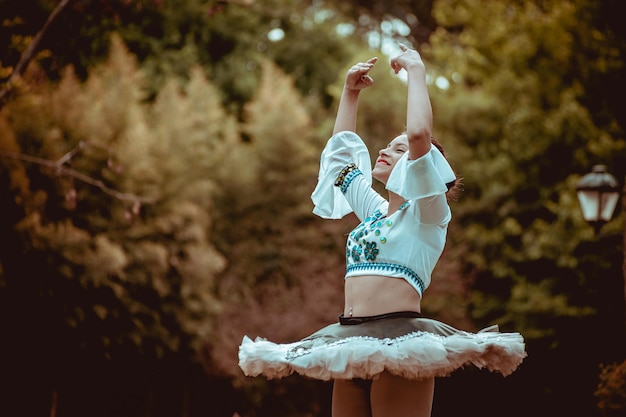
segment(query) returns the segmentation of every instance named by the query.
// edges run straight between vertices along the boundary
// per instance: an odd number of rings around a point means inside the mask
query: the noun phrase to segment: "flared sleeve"
[[[447,184],[452,182],[456,179],[456,175],[443,155],[435,146],[431,145],[430,151],[419,158],[414,160],[408,160],[408,152],[398,161],[391,174],[386,185],[386,189],[399,195],[408,200],[416,200],[440,194],[445,194],[448,190]]]
[[[360,137],[355,132],[345,131],[335,134],[330,138],[321,154],[318,182],[311,196],[314,206],[313,213],[325,219],[339,219],[352,212],[353,210],[340,188],[334,185],[337,178],[343,169],[351,163],[356,164],[368,183],[372,184],[371,163],[368,149]]]

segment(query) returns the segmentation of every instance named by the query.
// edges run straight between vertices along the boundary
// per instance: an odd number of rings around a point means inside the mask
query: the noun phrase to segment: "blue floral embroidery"
[[[362,253],[362,247],[359,245],[354,245],[351,253],[352,257],[355,262],[359,262],[360,258],[360,256]]]
[[[376,242],[366,242],[365,246],[365,250],[364,252],[366,260],[373,261],[374,261],[379,253]]]

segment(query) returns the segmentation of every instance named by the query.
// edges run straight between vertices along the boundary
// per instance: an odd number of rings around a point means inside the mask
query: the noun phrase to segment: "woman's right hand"
[[[344,88],[350,90],[354,90],[358,91],[373,85],[373,79],[369,76],[369,72],[377,61],[378,57],[372,57],[364,63],[357,63],[348,70],[345,81]]]
[[[401,54],[391,59],[391,66],[395,74],[399,73],[401,69],[409,70],[409,67],[417,65],[418,66],[424,67],[424,64],[420,55],[417,51],[409,48],[403,44],[398,44],[401,50]]]

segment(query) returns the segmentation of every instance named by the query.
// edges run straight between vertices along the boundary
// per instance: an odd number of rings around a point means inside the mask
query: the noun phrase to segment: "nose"
[[[388,150],[388,148],[383,148],[379,150],[379,156],[389,156],[387,152]]]

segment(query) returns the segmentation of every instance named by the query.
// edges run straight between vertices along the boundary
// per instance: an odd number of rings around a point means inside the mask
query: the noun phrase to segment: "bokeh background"
[[[496,323],[505,331],[519,331],[526,337],[528,357],[516,373],[506,378],[471,367],[437,380],[433,415],[614,417],[626,415],[626,317],[624,281],[624,215],[622,198],[612,219],[597,232],[583,219],[576,195],[576,182],[596,164],[604,164],[623,188],[626,175],[626,68],[626,30],[619,0],[409,0],[389,2],[382,0],[0,0],[0,415],[67,417],[285,417],[330,416],[331,383],[294,376],[279,380],[244,377],[237,365],[237,349],[243,335],[292,342],[335,320],[342,307],[345,235],[357,223],[353,214],[339,221],[319,220],[311,212],[320,152],[330,134],[345,72],[353,63],[378,55],[373,87],[361,95],[358,130],[374,151],[404,129],[406,97],[404,79],[393,75],[388,64],[401,41],[418,49],[426,62],[435,122],[434,131],[463,180],[464,192],[454,204],[448,245],[423,301],[424,314],[471,331]]]

